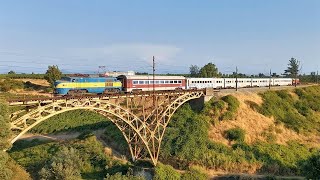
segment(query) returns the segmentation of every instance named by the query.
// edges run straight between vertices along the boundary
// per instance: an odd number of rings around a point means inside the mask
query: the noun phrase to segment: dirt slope
[[[223,137],[223,132],[231,128],[238,127],[243,128],[246,132],[246,137],[245,141],[248,143],[252,143],[258,140],[269,141],[275,142],[280,144],[284,144],[291,140],[296,140],[304,144],[309,145],[313,147],[320,147],[320,137],[313,135],[308,135],[308,136],[296,133],[292,130],[288,129],[282,125],[277,125],[274,119],[265,116],[257,112],[249,107],[246,103],[247,101],[251,101],[256,103],[260,106],[263,101],[259,95],[255,92],[244,91],[246,92],[240,92],[232,93],[240,102],[240,106],[237,113],[235,120],[228,120],[220,122],[218,125],[210,127],[209,136],[212,140],[224,143],[225,144],[230,145],[229,141]]]

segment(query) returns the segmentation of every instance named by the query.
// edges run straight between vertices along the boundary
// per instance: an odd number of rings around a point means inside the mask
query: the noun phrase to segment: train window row
[[[133,80],[133,84],[177,84],[181,84],[183,82],[180,80],[163,80],[155,81],[156,82],[154,83],[154,81],[145,80]]]
[[[191,83],[212,83],[212,81],[191,81]]]

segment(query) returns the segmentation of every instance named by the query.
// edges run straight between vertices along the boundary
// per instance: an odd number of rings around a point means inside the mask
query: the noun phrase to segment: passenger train
[[[55,94],[62,95],[69,95],[83,93],[94,93],[98,94],[105,93],[117,93],[121,92],[130,93],[144,91],[152,91],[154,87],[155,91],[164,90],[176,90],[213,88],[214,89],[221,89],[238,88],[260,87],[273,86],[288,86],[296,84],[299,84],[299,80],[295,81],[294,79],[290,78],[237,78],[195,78],[180,76],[157,76],[153,77],[152,75],[122,75],[117,77],[66,77],[55,82]]]

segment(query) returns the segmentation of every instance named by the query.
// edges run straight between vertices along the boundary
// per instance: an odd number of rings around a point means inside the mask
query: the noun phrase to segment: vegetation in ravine
[[[86,110],[75,110],[71,111],[68,111],[57,115],[52,117],[41,123],[32,129],[31,128],[30,132],[39,133],[46,133],[44,134],[58,132],[74,131],[79,132],[90,131],[103,128],[108,126],[110,124],[106,121],[108,120],[103,116],[92,111]]]
[[[31,175],[33,179],[37,179],[41,177],[44,179],[50,179],[50,177],[61,177],[61,179],[66,179],[62,177],[69,177],[72,179],[80,179],[80,175],[84,179],[102,179],[108,174],[112,175],[118,172],[126,175],[132,166],[132,165],[124,163],[118,160],[115,160],[105,154],[102,144],[98,142],[95,136],[88,134],[82,139],[77,139],[67,142],[55,142],[35,140],[31,141],[18,141],[14,148],[9,151],[11,157],[17,161],[21,165],[26,168]]]

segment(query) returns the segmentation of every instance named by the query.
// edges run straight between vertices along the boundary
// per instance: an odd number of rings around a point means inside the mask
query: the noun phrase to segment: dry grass
[[[280,124],[276,124],[274,118],[270,118],[263,115],[257,112],[251,108],[245,102],[249,101],[257,103],[259,105],[261,105],[263,101],[261,97],[257,93],[251,92],[237,92],[232,94],[234,96],[240,101],[240,104],[235,120],[222,121],[214,127],[212,126],[209,131],[209,138],[215,141],[221,142],[227,145],[230,145],[230,142],[224,138],[223,134],[225,130],[232,128],[239,127],[246,131],[246,135],[245,142],[251,144],[258,140],[265,141],[269,140],[267,139],[266,134],[272,135],[276,143],[282,144],[286,144],[289,140],[296,140],[304,144],[308,145],[312,147],[320,147],[320,136],[311,135],[305,136],[307,135],[298,134],[292,130],[289,129]]]
[[[15,79],[18,80],[25,82],[29,81],[34,84],[44,86],[50,87],[50,84],[46,81],[48,80],[42,79]]]

